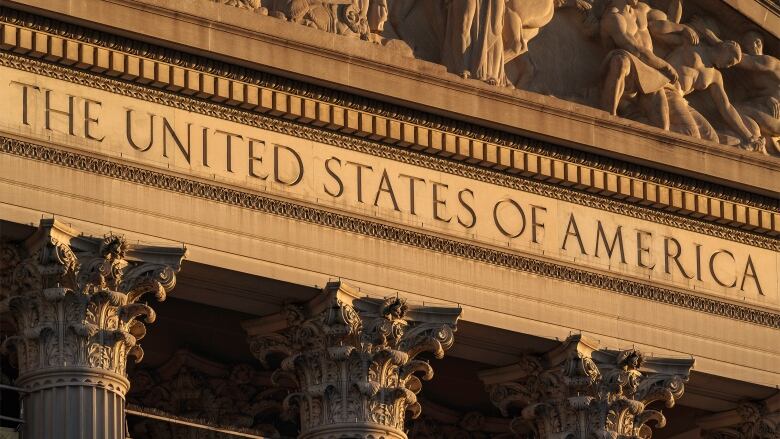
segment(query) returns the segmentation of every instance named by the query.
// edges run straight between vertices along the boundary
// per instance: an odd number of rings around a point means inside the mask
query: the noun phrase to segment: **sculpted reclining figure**
[[[674,89],[667,89],[667,96],[669,103],[672,121],[671,130],[677,132],[717,142],[720,138],[708,121],[685,100],[684,96],[696,90],[707,91],[714,105],[726,123],[740,138],[740,147],[750,150],[762,150],[764,142],[755,123],[742,117],[730,101],[725,89],[722,74],[718,69],[729,68],[741,62],[743,54],[740,47],[735,41],[723,41],[713,46],[706,45],[696,46],[681,46],[672,52],[667,59],[675,68],[680,78]]]
[[[305,25],[329,32],[345,35],[357,35],[364,39],[371,39],[371,35],[381,32],[387,17],[387,0],[269,0],[269,14],[276,17]]]
[[[678,73],[669,63],[654,53],[651,31],[656,35],[680,33],[692,44],[698,43],[698,38],[692,30],[686,26],[667,20],[665,13],[653,9],[645,3],[634,0],[610,0],[603,11],[600,21],[600,34],[602,42],[607,49],[611,49],[604,62],[605,73],[601,96],[601,107],[616,116],[622,99],[634,100],[652,125],[668,130],[670,126],[670,117],[666,94],[664,88],[676,82]]]
[[[763,38],[757,30],[743,34],[744,54],[737,42],[721,40],[712,29],[717,24],[694,20],[683,25],[683,0],[212,0],[217,2],[274,16],[329,32],[358,37],[391,46],[429,61],[443,64],[451,73],[501,86],[514,86],[602,108],[612,114],[631,118],[664,129],[699,138],[766,152],[763,144],[769,145],[769,152],[780,155],[780,59],[763,53]],[[587,13],[586,21],[580,23],[574,14],[555,10],[569,5]],[[721,70],[734,66],[742,72],[738,75],[726,75],[729,86],[725,86]],[[599,34],[602,49],[586,37]],[[544,77],[533,77],[537,71],[545,73]],[[389,15],[390,25],[383,27]]]

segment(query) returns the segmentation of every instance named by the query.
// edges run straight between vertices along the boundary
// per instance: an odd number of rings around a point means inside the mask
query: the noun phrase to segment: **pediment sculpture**
[[[749,151],[780,156],[780,62],[776,56],[779,41],[719,0],[212,0],[324,31],[359,38],[386,46],[390,50],[401,50],[416,58],[443,65],[452,74],[500,87],[516,88],[577,102],[669,131]]]

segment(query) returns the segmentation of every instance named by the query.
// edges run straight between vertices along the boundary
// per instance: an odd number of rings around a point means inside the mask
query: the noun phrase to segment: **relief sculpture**
[[[336,34],[360,38],[413,57],[441,65],[451,74],[507,89],[516,88],[577,102],[672,132],[764,154],[780,155],[780,61],[772,53],[777,50],[777,39],[761,31],[760,27],[716,0],[300,0],[213,0]]]

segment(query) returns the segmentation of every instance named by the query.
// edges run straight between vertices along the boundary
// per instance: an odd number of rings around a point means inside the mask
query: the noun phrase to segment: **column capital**
[[[296,405],[300,411],[301,438],[322,438],[334,436],[407,438],[403,431],[406,411],[415,419],[422,411],[416,395],[421,389],[422,381],[433,378],[433,369],[428,362],[416,358],[425,351],[440,359],[453,344],[456,325],[461,313],[460,308],[414,306],[397,297],[381,299],[361,297],[359,293],[341,282],[330,282],[319,295],[304,305],[287,307],[281,313],[243,323],[249,336],[251,352],[267,367],[281,358],[281,364],[272,376],[276,383],[287,382],[296,390],[285,399],[285,406]]]
[[[554,350],[538,356],[525,356],[517,364],[479,373],[492,401],[505,416],[513,417],[512,428],[517,435],[533,431],[539,439],[567,438],[584,439],[592,437],[605,438],[630,437],[648,439],[652,434],[650,420],[659,428],[665,425],[666,420],[660,411],[648,409],[649,404],[660,402],[671,408],[683,394],[685,382],[694,363],[694,359],[648,358],[636,349],[622,350],[599,349],[595,343],[579,335],[570,337]]]
[[[137,363],[144,355],[138,342],[146,333],[146,324],[155,321],[155,311],[144,302],[148,296],[162,302],[173,286],[186,251],[183,247],[161,247],[129,243],[121,236],[110,234],[100,238],[85,236],[57,220],[45,218],[31,236],[21,243],[3,243],[0,247],[0,313],[10,313],[16,333],[3,341],[2,348],[15,348],[19,374],[15,384],[27,390],[24,396],[25,412],[24,437],[32,439],[55,437],[65,439],[126,439],[125,396],[129,386],[126,376],[127,358],[134,357]]]
[[[703,432],[702,436],[706,439],[780,439],[780,391],[773,396],[763,401],[746,401],[739,404],[736,408],[697,419],[697,423]]]
[[[32,375],[68,369],[72,371],[80,368],[89,374],[97,371],[116,376],[119,382],[124,381],[127,356],[133,356],[139,362],[144,353],[137,342],[146,334],[145,324],[155,321],[155,312],[144,301],[149,295],[161,302],[175,285],[175,278],[186,252],[183,247],[162,247],[128,243],[123,237],[111,234],[101,238],[89,237],[55,219],[44,219],[34,233],[22,243],[3,243],[0,253],[0,312],[10,312],[16,327],[16,334],[6,339],[3,346],[13,345],[16,351],[21,382],[27,381]]]

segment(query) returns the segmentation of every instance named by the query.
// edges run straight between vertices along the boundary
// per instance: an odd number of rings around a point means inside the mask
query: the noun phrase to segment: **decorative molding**
[[[570,337],[554,350],[541,356],[525,356],[518,364],[479,373],[492,400],[504,416],[513,417],[511,426],[514,433],[542,439],[571,438],[575,439],[602,438],[625,438],[650,439],[652,432],[649,422],[653,420],[657,428],[665,427],[666,421],[662,413],[648,408],[651,404],[661,402],[671,409],[682,396],[694,359],[645,358],[638,350],[612,351],[598,348],[578,335]]]
[[[301,306],[288,305],[282,313],[242,323],[248,335],[252,352],[268,369],[274,359],[282,358],[272,377],[275,383],[288,382],[295,390],[284,399],[285,408],[297,407],[300,421],[300,439],[324,439],[334,437],[369,438],[376,434],[390,438],[407,439],[404,429],[408,411],[411,419],[417,418],[423,409],[416,396],[422,388],[422,380],[432,380],[434,372],[429,362],[416,358],[423,353],[429,353],[439,360],[453,346],[456,325],[461,313],[461,308],[409,306],[404,299],[395,297],[382,300],[359,297],[356,291],[340,282],[329,282],[318,297]]]
[[[780,439],[780,392],[763,401],[748,401],[740,403],[735,409],[696,419],[703,432],[702,437],[706,439]]]
[[[429,400],[423,400],[421,403],[424,409],[422,415],[418,418],[407,422],[409,439],[513,439],[517,436],[511,432],[508,420],[497,417],[491,417],[479,411],[459,412],[434,403]]]
[[[206,359],[186,350],[178,350],[162,365],[153,369],[136,369],[130,376],[131,388],[127,396],[128,404],[142,412],[182,418],[203,424],[271,438],[295,437],[297,426],[282,416],[282,403],[287,393],[286,389],[272,386],[269,372],[257,370],[246,364],[241,364],[229,366]],[[234,436],[199,431],[183,425],[170,424],[148,419],[139,419],[129,423],[132,437],[138,439],[197,437],[199,433],[210,438],[228,439]]]
[[[518,173],[564,186],[571,186],[634,203],[652,205],[689,216],[706,218],[760,231],[780,234],[780,217],[778,200],[609,159],[595,159],[593,155],[546,143],[469,125],[309,85],[168,50],[158,51],[155,47],[56,22],[5,8],[0,8],[0,19],[10,23],[2,27],[0,46],[24,54],[187,95],[194,95],[229,105],[242,107],[257,112],[274,114],[306,124],[325,126],[347,133],[450,158],[451,162],[459,160],[510,173]],[[71,47],[65,38],[76,38],[80,41]],[[452,129],[453,125],[467,128]]]
[[[2,348],[13,346],[19,373],[16,384],[25,389],[25,436],[71,439],[104,438],[124,439],[124,396],[128,387],[126,376],[127,361],[132,356],[137,363],[144,357],[138,341],[146,335],[146,323],[155,322],[155,311],[143,301],[149,296],[159,301],[165,300],[167,294],[175,285],[175,275],[187,250],[183,248],[158,247],[127,243],[122,236],[108,235],[101,239],[83,236],[56,220],[44,219],[35,233],[20,244],[3,243],[1,268],[3,287],[0,291],[0,313],[9,313],[16,330],[3,341]],[[51,401],[69,400],[70,414],[52,410]],[[105,431],[99,435],[90,428],[96,416],[104,416]]]
[[[137,343],[147,332],[142,320],[151,323],[156,319],[153,309],[140,301],[149,293],[158,301],[165,300],[167,292],[175,287],[175,275],[186,252],[184,248],[167,248],[128,244],[122,236],[109,235],[101,239],[79,236],[76,231],[55,220],[44,219],[36,232],[21,245],[4,244],[2,267],[3,288],[0,297],[0,312],[9,312],[15,323],[17,333],[4,340],[4,346],[13,345],[16,350],[21,383],[30,375],[62,368],[85,368],[108,372],[124,378],[127,359],[133,356],[138,363],[143,357],[143,351]]]
[[[419,154],[407,149],[373,142],[336,132],[298,124],[290,121],[271,117],[168,93],[68,69],[0,52],[0,65],[54,78],[200,114],[301,138],[408,164],[419,166],[492,184],[649,221],[754,246],[780,251],[780,240],[774,237],[727,227],[703,220],[621,201],[562,186],[548,184],[516,175],[509,175],[461,162],[456,162],[435,156]],[[710,200],[701,201],[694,196],[688,203],[709,205]],[[684,194],[677,193],[683,205],[690,197]],[[622,186],[632,185],[629,181]],[[780,222],[780,212],[776,215]],[[615,180],[616,186],[621,180]]]
[[[129,182],[289,218],[416,247],[547,277],[554,278],[618,293],[756,324],[780,329],[780,314],[657,286],[543,261],[520,255],[428,234],[271,198],[261,195],[102,159],[0,136],[0,152],[53,164]],[[763,237],[755,236],[756,242],[774,246],[769,248],[776,250],[779,243],[770,240],[758,241]]]

